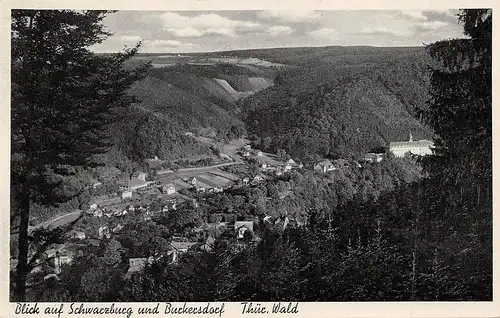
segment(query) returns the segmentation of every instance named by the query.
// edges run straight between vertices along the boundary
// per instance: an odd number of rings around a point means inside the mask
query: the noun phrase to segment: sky
[[[138,41],[142,41],[141,53],[177,53],[200,52],[258,48],[310,46],[354,46],[358,45],[377,46],[420,46],[444,39],[462,37],[462,28],[456,17],[457,9],[428,11],[424,10],[401,10],[297,11],[272,10],[260,11],[245,10],[235,11],[121,11],[108,15],[102,22],[113,35],[104,42],[92,48],[97,52],[116,52],[135,45]]]

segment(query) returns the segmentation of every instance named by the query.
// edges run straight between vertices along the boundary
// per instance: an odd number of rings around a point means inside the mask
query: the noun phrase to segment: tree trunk
[[[30,206],[29,196],[23,195],[23,199],[20,205],[20,217],[18,247],[19,252],[18,255],[18,262],[16,270],[15,280],[14,295],[14,300],[22,302],[26,300],[26,282],[27,276],[29,272],[28,261],[28,250],[29,246],[28,233]]]

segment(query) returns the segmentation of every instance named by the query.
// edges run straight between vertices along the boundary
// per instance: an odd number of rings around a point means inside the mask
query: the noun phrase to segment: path
[[[40,228],[52,228],[60,226],[63,226],[75,220],[79,217],[82,212],[81,210],[77,210],[66,214],[58,216],[52,219],[48,220],[36,225],[31,227],[30,225],[29,230],[31,231]]]

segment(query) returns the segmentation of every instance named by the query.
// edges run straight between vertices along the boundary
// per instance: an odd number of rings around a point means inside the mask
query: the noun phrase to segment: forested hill
[[[346,57],[346,61],[336,57],[334,51],[329,58],[324,51],[314,67],[307,60],[312,54],[307,55],[301,66],[282,74],[277,78],[275,86],[247,98],[243,104],[243,117],[249,132],[267,141],[262,143],[271,151],[282,148],[294,157],[310,160],[318,156],[336,157],[354,155],[380,147],[386,147],[390,141],[407,140],[410,129],[415,139],[431,138],[433,133],[429,128],[422,125],[415,117],[415,107],[425,105],[429,85],[428,70],[429,61],[423,48],[412,48],[407,50],[382,48],[377,52],[377,48],[371,48],[368,55],[362,48],[361,54]]]
[[[113,131],[134,131],[129,137],[115,136],[119,148],[131,159],[147,158],[156,155],[170,159],[180,158],[184,152],[191,154],[203,153],[207,150],[183,136],[187,131],[224,138],[247,133],[266,140],[261,146],[272,152],[282,148],[294,157],[306,160],[321,157],[344,157],[369,151],[376,147],[385,146],[391,141],[407,139],[410,129],[415,139],[432,138],[432,131],[421,124],[414,116],[415,107],[425,105],[429,83],[427,67],[430,61],[423,47],[401,48],[352,47],[306,47],[266,49],[191,54],[187,55],[162,55],[140,56],[131,61],[132,65],[151,59],[153,66],[146,78],[135,84],[131,90],[141,101]]]

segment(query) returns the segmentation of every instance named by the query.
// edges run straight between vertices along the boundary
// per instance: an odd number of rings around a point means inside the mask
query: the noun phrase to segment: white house
[[[121,194],[121,198],[123,199],[128,198],[132,198],[132,191],[123,191]]]
[[[409,141],[399,142],[391,142],[389,146],[391,151],[395,157],[404,157],[408,153],[421,156],[427,155],[431,155],[432,153],[433,142],[428,140],[423,140],[413,141],[413,138],[411,132],[410,133]]]
[[[238,239],[242,239],[244,237],[244,233],[249,230],[252,231],[253,231],[253,222],[251,221],[236,221],[234,226],[237,236]]]
[[[105,237],[109,239],[111,236],[111,234],[108,227],[106,226],[101,226],[98,230],[98,237],[99,239],[103,239]]]
[[[368,153],[364,155],[364,160],[368,162],[379,162],[383,160],[383,154],[372,153]]]
[[[167,253],[167,255],[171,257],[171,261],[172,263],[176,263],[178,259],[179,255],[180,255],[187,252],[190,248],[196,244],[198,243],[194,242],[186,242],[172,241],[170,244],[170,249]]]
[[[176,193],[176,189],[174,184],[170,183],[163,186],[162,186],[161,190],[163,194],[171,195]]]
[[[326,159],[318,163],[314,166],[314,170],[317,171],[319,171],[325,173],[336,169],[332,162],[330,160]]]
[[[136,180],[146,181],[146,173],[137,171],[132,174],[131,179],[138,179]]]

